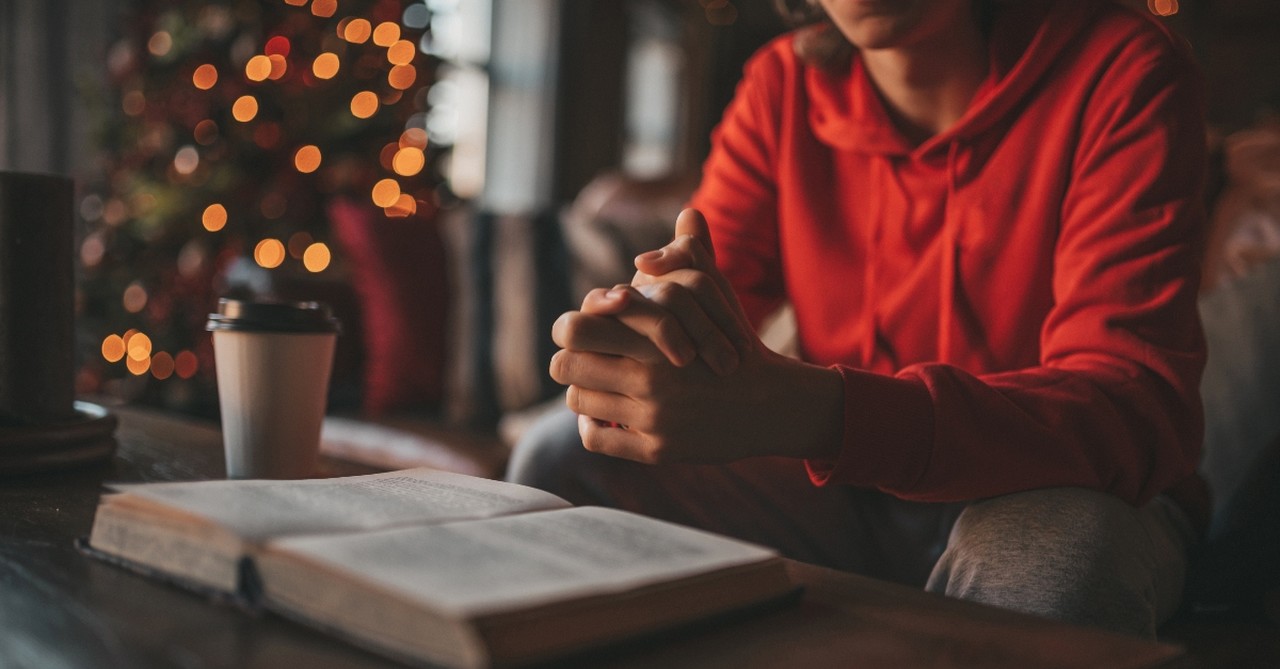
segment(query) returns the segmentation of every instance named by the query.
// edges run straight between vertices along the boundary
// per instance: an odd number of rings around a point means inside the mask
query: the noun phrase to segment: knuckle
[[[699,293],[708,293],[715,288],[714,282],[709,275],[704,272],[696,271],[691,273],[688,279],[688,286],[690,290]]]

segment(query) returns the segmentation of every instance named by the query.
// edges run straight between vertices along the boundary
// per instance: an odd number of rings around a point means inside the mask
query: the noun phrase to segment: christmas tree
[[[427,5],[389,0],[137,0],[107,58],[110,98],[101,123],[106,175],[79,204],[85,226],[79,251],[79,326],[82,354],[76,390],[83,394],[107,394],[201,412],[216,406],[212,349],[203,326],[219,295],[269,294],[282,282],[341,281],[346,268],[341,245],[335,244],[329,208],[336,199],[361,203],[384,219],[428,220],[448,191],[438,170],[449,147],[427,138],[430,88],[443,61],[431,55],[433,11]]]

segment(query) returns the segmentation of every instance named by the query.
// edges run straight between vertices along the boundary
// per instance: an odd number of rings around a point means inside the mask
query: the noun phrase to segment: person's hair
[[[810,64],[826,69],[839,69],[847,66],[855,48],[833,23],[817,0],[774,0],[775,7],[784,20],[793,26],[799,27],[794,42],[795,51],[800,58]],[[987,34],[994,16],[995,6],[1001,0],[973,0],[974,15],[980,29]]]

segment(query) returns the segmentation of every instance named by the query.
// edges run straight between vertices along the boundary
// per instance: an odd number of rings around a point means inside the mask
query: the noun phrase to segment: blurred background
[[[552,349],[549,324],[591,287],[627,279],[632,255],[663,242],[696,177],[715,123],[752,51],[785,29],[768,0],[7,0],[0,4],[0,169],[72,174],[77,182],[77,392],[210,417],[217,414],[211,346],[203,323],[221,295],[327,301],[344,322],[331,396],[332,411],[370,417],[409,415],[485,430],[557,396],[545,371]],[[1215,163],[1209,204],[1215,211],[1213,282],[1280,250],[1280,147],[1274,114],[1280,106],[1280,4],[1270,0],[1150,0],[1126,3],[1161,20],[1190,43],[1205,72]]]

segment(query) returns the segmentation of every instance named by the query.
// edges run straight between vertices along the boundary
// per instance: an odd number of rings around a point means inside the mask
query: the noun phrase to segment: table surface
[[[118,453],[111,462],[77,470],[0,479],[0,666],[13,668],[110,667],[395,667],[394,663],[272,615],[244,612],[89,558],[75,550],[73,540],[87,535],[103,483],[209,479],[225,475],[217,426],[143,409],[122,407],[113,409],[120,418]],[[1179,647],[1075,627],[943,597],[850,574],[794,562],[787,566],[804,589],[802,600],[794,606],[642,640],[576,660],[575,664],[612,667],[768,667],[791,666],[927,667],[1196,667]],[[370,468],[326,459],[323,474],[335,476],[368,473]]]

